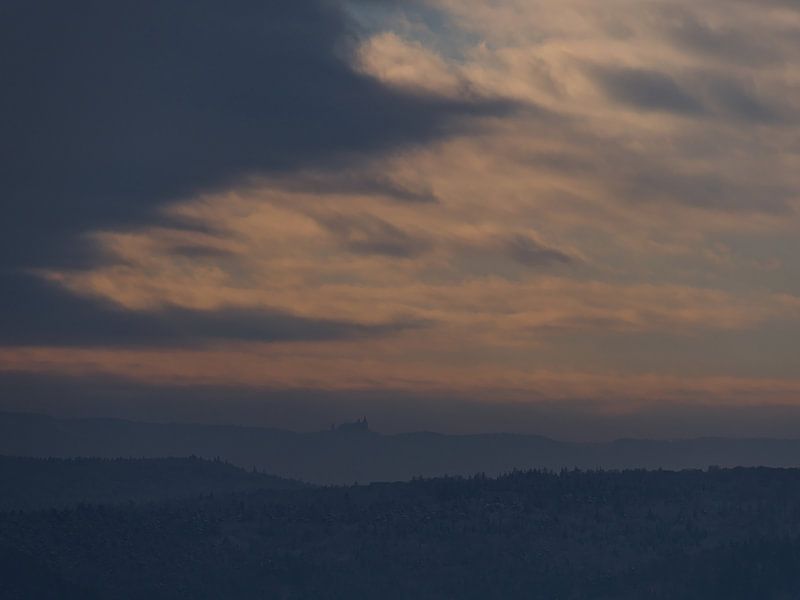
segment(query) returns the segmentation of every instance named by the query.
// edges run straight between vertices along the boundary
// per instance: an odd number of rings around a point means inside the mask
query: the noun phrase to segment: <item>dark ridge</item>
[[[302,483],[254,471],[248,471],[219,460],[206,460],[195,457],[150,459],[99,459],[95,458],[49,459],[0,456],[0,479],[3,489],[0,499],[0,510],[24,510],[50,508],[61,508],[83,504],[106,504],[168,500],[211,494],[219,494],[257,490],[291,490],[306,487]]]
[[[157,503],[75,507],[67,510],[0,512],[0,582],[18,598],[212,599],[303,598],[325,599],[352,598],[635,600],[643,598],[694,600],[775,600],[800,597],[800,469],[715,469],[704,471],[606,471],[516,472],[494,479],[483,476],[441,478],[346,487],[308,488],[285,493],[258,490]]]

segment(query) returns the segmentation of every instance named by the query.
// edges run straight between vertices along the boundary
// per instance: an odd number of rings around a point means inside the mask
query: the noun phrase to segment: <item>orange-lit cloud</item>
[[[134,379],[297,388],[438,390],[486,397],[668,399],[678,398],[797,401],[800,381],[790,375],[795,360],[782,338],[800,326],[800,274],[791,258],[800,250],[800,152],[797,145],[800,75],[800,13],[785,3],[636,1],[524,0],[490,3],[467,0],[413,2],[364,39],[352,56],[353,68],[394,90],[443,102],[507,102],[510,109],[491,114],[462,114],[446,134],[423,144],[362,156],[338,168],[310,167],[275,174],[244,177],[224,189],[192,195],[161,210],[169,219],[158,225],[92,231],[88,236],[114,260],[82,270],[45,268],[37,273],[78,297],[97,299],[138,315],[173,308],[204,312],[242,308],[371,327],[411,322],[376,338],[315,340],[273,343],[218,341],[193,350],[6,348],[0,354],[4,370],[113,374]],[[754,339],[773,355],[775,369],[759,366]],[[416,12],[421,5],[438,12],[444,25],[430,25]]]
[[[532,365],[527,369],[489,363],[471,364],[466,368],[451,356],[437,357],[437,351],[419,344],[386,346],[368,343],[355,345],[269,345],[225,346],[212,350],[84,350],[49,348],[0,348],[0,372],[39,371],[60,375],[91,377],[113,376],[153,385],[190,386],[227,386],[297,390],[376,390],[411,392],[434,396],[444,394],[492,402],[574,400],[589,401],[603,410],[625,411],[677,401],[708,405],[796,404],[800,399],[800,380],[722,376],[684,376],[665,374],[602,373],[541,368]],[[409,350],[418,351],[419,355],[408,357]]]

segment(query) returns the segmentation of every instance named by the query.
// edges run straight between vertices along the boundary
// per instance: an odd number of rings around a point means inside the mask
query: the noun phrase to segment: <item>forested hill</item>
[[[168,502],[77,507],[60,511],[0,512],[0,581],[4,600],[20,598],[211,599],[244,600],[265,598],[310,599],[369,598],[579,600],[776,600],[800,597],[800,470],[744,469],[710,471],[518,472],[499,478],[449,478],[337,488],[309,488],[286,492],[253,491]]]
[[[703,438],[699,439],[668,441],[630,439],[607,443],[575,443],[558,441],[535,435],[490,434],[476,435],[446,435],[434,433],[380,434],[370,430],[366,422],[359,422],[334,430],[306,433],[252,427],[146,423],[109,419],[57,419],[41,415],[0,413],[0,454],[45,457],[154,457],[195,455],[207,458],[217,457],[247,469],[254,467],[279,476],[323,484],[348,484],[357,482],[410,480],[414,476],[469,475],[481,472],[494,476],[515,469],[545,468],[622,469],[630,468],[665,469],[705,468],[710,465],[791,467],[800,466],[800,440]]]
[[[136,459],[42,459],[0,456],[0,480],[2,487],[0,494],[0,510],[70,507],[79,504],[124,503],[194,497],[199,495],[239,492],[250,490],[286,490],[306,487],[302,483],[261,473],[246,471],[227,463],[196,458]]]

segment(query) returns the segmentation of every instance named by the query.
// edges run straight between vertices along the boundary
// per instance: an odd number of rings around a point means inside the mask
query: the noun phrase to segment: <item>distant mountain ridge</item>
[[[0,454],[39,457],[183,457],[193,455],[208,458],[219,458],[245,468],[254,467],[278,476],[315,483],[336,484],[359,482],[408,480],[416,476],[465,475],[480,473],[494,475],[517,469],[543,468],[622,469],[632,468],[665,469],[705,468],[711,465],[790,467],[800,466],[800,439],[749,439],[703,438],[680,440],[651,440],[623,439],[606,443],[562,442],[538,435],[504,434],[451,435],[427,432],[386,435],[369,430],[365,419],[352,425],[319,432],[301,433],[278,429],[237,426],[138,422],[114,419],[60,419],[43,415],[0,412]]]

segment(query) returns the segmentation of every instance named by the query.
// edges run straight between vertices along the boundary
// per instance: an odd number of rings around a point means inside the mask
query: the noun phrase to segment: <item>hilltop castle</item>
[[[369,431],[369,425],[366,417],[363,417],[354,422],[344,423],[337,426],[331,426],[331,429],[339,432],[348,433],[363,433]]]

